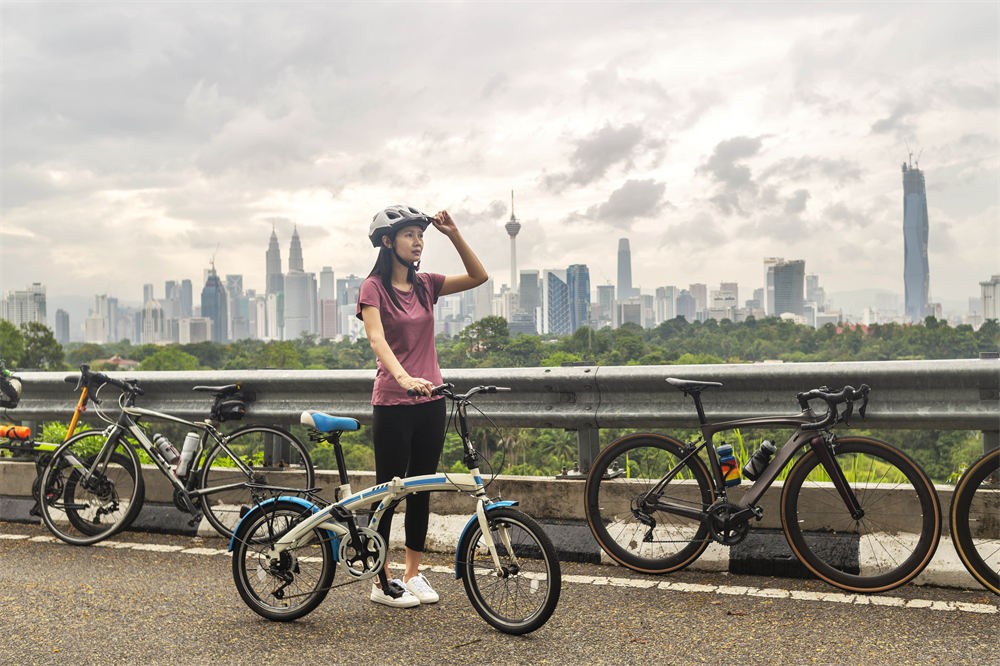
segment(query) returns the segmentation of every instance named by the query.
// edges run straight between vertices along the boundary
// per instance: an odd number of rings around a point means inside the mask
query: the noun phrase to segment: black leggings
[[[445,400],[438,399],[429,402],[409,405],[374,406],[372,432],[375,453],[376,483],[384,483],[394,478],[435,473],[443,450],[446,422],[446,411]],[[405,516],[405,546],[421,553],[424,549],[429,517],[429,493],[423,492],[407,496]],[[388,543],[393,510],[385,513],[379,526],[378,531]]]

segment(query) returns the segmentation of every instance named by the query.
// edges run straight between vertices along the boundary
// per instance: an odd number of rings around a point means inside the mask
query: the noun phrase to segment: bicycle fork
[[[864,516],[864,512],[859,503],[842,470],[834,458],[833,451],[835,437],[832,432],[824,435],[818,435],[812,439],[810,443],[820,460],[836,489],[843,500],[853,520],[859,520]]]

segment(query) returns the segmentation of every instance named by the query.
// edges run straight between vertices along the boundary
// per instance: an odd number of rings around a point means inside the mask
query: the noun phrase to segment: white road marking
[[[698,584],[666,581],[660,582],[645,579],[567,574],[562,576],[562,583],[624,587],[644,589],[653,589],[681,593],[703,593],[764,598],[785,598],[802,601],[880,606],[947,612],[958,611],[985,614],[1000,614],[1000,607],[992,604],[980,604],[952,601],[938,601],[927,599],[907,599],[889,596],[863,595],[833,592],[817,592],[745,586]],[[230,555],[227,549],[196,547],[188,548],[165,544],[124,542],[107,540],[93,544],[98,547],[160,552],[178,552],[186,554],[207,556]],[[31,537],[29,535],[0,533],[0,540],[24,540],[41,543],[60,543],[55,537],[43,535]],[[422,565],[420,569],[437,573],[455,575],[453,566],[434,565]],[[390,563],[390,568],[402,570],[403,564]]]

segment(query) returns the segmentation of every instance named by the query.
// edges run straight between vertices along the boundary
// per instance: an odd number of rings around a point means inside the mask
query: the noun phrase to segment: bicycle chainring
[[[338,560],[344,567],[346,574],[356,579],[361,580],[373,577],[383,568],[386,560],[387,549],[384,539],[378,532],[366,527],[357,527],[360,543],[355,543],[350,533],[341,537],[338,552]]]
[[[733,521],[732,516],[742,510],[736,505],[726,502],[721,502],[709,508],[707,522],[712,538],[719,543],[730,546],[742,542],[746,537],[750,528],[748,520],[744,518]]]

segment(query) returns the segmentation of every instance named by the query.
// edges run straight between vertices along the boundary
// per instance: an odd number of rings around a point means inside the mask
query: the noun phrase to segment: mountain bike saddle
[[[359,429],[360,425],[359,420],[349,417],[339,417],[312,410],[303,411],[300,417],[300,424],[312,427],[322,432],[343,431],[354,431]]]

